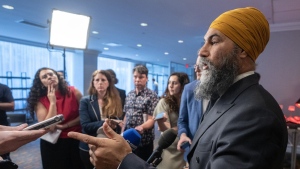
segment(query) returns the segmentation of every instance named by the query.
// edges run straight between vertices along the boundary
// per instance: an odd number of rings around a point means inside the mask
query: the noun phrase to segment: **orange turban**
[[[247,7],[245,8],[239,8],[225,12],[218,17],[211,23],[210,27],[218,30],[224,34],[234,42],[240,47],[255,61],[261,52],[262,53],[267,44],[269,40],[270,34],[269,24],[267,20],[263,14],[257,9],[252,7]]]

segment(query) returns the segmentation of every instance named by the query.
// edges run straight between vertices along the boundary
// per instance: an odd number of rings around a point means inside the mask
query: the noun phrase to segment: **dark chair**
[[[17,126],[21,124],[26,123],[26,114],[20,113],[7,113],[7,118],[10,125],[11,126]]]

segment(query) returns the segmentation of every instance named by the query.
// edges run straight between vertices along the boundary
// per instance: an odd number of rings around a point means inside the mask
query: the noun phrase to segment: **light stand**
[[[63,58],[63,70],[64,72],[63,73],[65,79],[66,77],[66,58],[65,53],[65,49],[64,47],[62,56]]]

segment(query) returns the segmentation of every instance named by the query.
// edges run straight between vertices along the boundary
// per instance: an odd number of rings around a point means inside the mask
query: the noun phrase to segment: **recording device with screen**
[[[59,123],[63,121],[64,120],[64,116],[61,114],[60,114],[45,120],[29,126],[23,129],[24,130],[31,130],[46,129],[50,128],[50,127]]]

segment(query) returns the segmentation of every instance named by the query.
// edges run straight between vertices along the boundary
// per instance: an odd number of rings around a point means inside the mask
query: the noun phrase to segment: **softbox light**
[[[53,46],[57,46],[66,48],[85,49],[86,49],[87,46],[88,36],[89,27],[91,18],[88,16],[70,13],[54,9],[52,13],[52,17],[50,29],[50,45]]]

